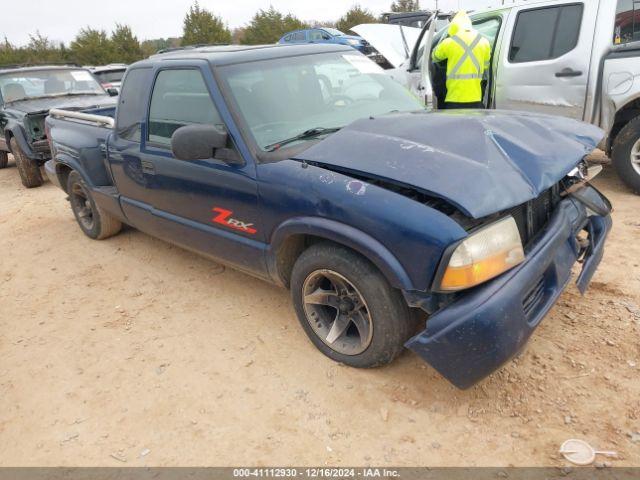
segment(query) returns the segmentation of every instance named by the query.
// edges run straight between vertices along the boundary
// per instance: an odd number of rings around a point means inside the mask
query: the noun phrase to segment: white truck
[[[492,43],[493,53],[491,67],[485,82],[484,103],[490,108],[541,112],[574,118],[597,125],[607,132],[606,141],[600,146],[611,156],[614,167],[624,182],[636,192],[640,194],[640,0],[546,0],[509,5],[470,14],[474,27]],[[444,70],[429,60],[432,49],[447,33],[446,27],[435,34],[433,28],[417,29],[392,25],[359,25],[353,29],[386,57],[394,67],[388,73],[437,108],[438,100],[442,101],[445,90]]]

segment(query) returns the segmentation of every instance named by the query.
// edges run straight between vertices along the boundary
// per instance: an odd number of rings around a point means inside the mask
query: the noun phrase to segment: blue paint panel
[[[288,220],[302,217],[325,219],[352,229],[364,235],[359,237],[352,233],[343,235],[347,244],[360,251],[371,251],[375,254],[374,242],[382,246],[392,254],[405,271],[398,272],[396,286],[412,290],[426,290],[430,284],[445,247],[466,236],[466,232],[448,216],[401,195],[347,176],[309,165],[305,168],[299,161],[287,160],[280,162],[258,165],[258,174],[261,208],[267,214],[262,216],[267,243],[278,242],[280,229],[285,227]],[[403,284],[400,280],[403,274],[411,281],[409,285]],[[317,235],[325,238],[326,234],[317,230]],[[313,234],[313,228],[309,228],[308,234]]]
[[[526,262],[488,283],[464,294],[456,301],[429,318],[425,330],[407,342],[406,346],[420,356],[446,378],[459,388],[468,388],[494,371],[514,356],[523,346],[556,301],[571,278],[571,269],[577,258],[578,252],[575,235],[586,223],[595,225],[600,233],[592,239],[592,253],[585,263],[585,269],[590,272],[597,268],[606,236],[611,227],[611,217],[587,217],[587,208],[572,199],[567,199],[561,203],[549,224],[544,236],[527,256]]]
[[[297,158],[366,173],[379,178],[398,182],[446,199],[471,216],[478,218],[521,204],[536,197],[571,171],[586,154],[590,153],[604,136],[604,132],[597,127],[565,118],[531,114],[483,110],[479,111],[458,111],[388,115],[380,118],[359,120],[298,155]]]

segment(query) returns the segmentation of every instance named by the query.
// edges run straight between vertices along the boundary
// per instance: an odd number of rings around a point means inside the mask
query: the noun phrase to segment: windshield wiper
[[[329,128],[321,127],[317,127],[306,130],[297,135],[266,146],[265,150],[269,152],[273,152],[278,150],[282,147],[288,144],[298,141],[311,139],[322,135],[334,133],[340,130],[343,127],[333,127]]]

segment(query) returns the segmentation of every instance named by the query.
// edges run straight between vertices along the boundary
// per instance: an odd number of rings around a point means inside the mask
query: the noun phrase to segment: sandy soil
[[[429,465],[505,466],[565,465],[556,452],[564,439],[581,437],[599,448],[618,450],[619,458],[612,465],[640,465],[640,411],[640,198],[629,193],[610,170],[596,182],[615,203],[615,226],[604,261],[586,298],[571,287],[539,328],[523,354],[481,384],[467,391],[458,391],[409,351],[389,367],[364,372],[335,364],[315,350],[299,328],[287,292],[130,229],[102,243],[87,239],[77,226],[62,192],[49,183],[31,191],[22,187],[12,163],[0,178],[0,466],[52,465],[109,466],[170,465],[383,465],[396,466]]]

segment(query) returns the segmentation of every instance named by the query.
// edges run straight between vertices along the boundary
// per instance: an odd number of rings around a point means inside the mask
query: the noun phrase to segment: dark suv
[[[118,94],[115,90],[107,92],[99,83],[90,71],[79,67],[67,66],[33,66],[29,67],[0,67],[0,168],[5,168],[8,163],[8,152],[13,154],[24,186],[28,188],[40,186],[44,181],[39,168],[51,155],[44,121],[51,108],[88,111],[92,108],[96,108],[115,103],[111,96]]]

